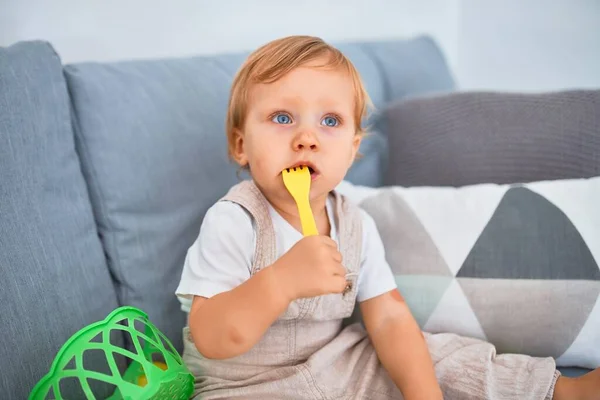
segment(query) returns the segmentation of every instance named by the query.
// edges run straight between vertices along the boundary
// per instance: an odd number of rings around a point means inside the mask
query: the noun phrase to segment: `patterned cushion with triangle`
[[[483,339],[495,344],[500,353],[520,353],[543,357],[555,357],[558,366],[600,368],[600,177],[587,179],[547,181],[513,185],[482,184],[462,187],[387,187],[362,191],[360,204],[375,220],[383,241],[387,258],[396,277],[398,285],[422,329],[431,332],[450,332]]]

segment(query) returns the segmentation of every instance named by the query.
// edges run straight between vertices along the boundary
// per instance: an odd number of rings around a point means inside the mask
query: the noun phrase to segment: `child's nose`
[[[292,143],[292,146],[295,151],[306,150],[319,150],[319,143],[317,138],[315,134],[309,131],[304,130],[304,131],[298,133],[295,137]]]

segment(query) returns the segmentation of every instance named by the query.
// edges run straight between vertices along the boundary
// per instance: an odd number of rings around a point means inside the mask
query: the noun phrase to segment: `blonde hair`
[[[358,72],[349,59],[334,47],[324,42],[321,38],[309,36],[289,36],[269,42],[251,53],[235,76],[230,91],[230,95],[226,120],[226,129],[228,141],[228,156],[232,158],[236,140],[235,133],[236,129],[241,130],[244,125],[248,107],[247,103],[249,90],[252,84],[263,83],[273,83],[294,69],[321,58],[326,58],[326,62],[321,66],[336,69],[341,69],[347,71],[352,79],[355,92],[354,122],[357,136],[366,134],[361,124],[372,104]]]

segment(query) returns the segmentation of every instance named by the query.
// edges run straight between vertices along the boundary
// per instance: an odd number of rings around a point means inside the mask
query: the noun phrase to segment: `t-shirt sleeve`
[[[176,290],[176,294],[182,305],[182,309],[189,312],[189,307],[194,296],[200,296],[209,298],[215,295],[232,289],[249,279],[254,251],[255,238],[252,219],[249,213],[235,202],[220,201],[211,207],[205,215],[197,238],[187,252],[179,285]]]
[[[386,259],[384,247],[380,236],[373,218],[361,209],[360,211],[363,218],[363,241],[361,265],[358,281],[357,301],[361,302],[380,295],[389,291],[398,288],[394,276]]]

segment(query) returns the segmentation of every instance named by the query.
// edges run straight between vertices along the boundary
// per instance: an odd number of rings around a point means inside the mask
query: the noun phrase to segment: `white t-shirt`
[[[242,207],[236,203],[221,200],[211,207],[207,212],[202,223],[199,235],[187,253],[180,283],[176,292],[184,311],[189,312],[194,295],[209,298],[219,293],[231,290],[250,278],[251,269],[256,242],[254,222],[250,214]],[[358,280],[357,301],[361,302],[397,288],[395,279],[385,258],[383,245],[374,221],[365,211],[361,209],[362,223],[362,246],[361,265]],[[269,205],[269,209],[275,231],[277,255],[278,259],[302,238],[302,234],[293,227]],[[331,228],[330,237],[339,245],[336,228],[334,224],[332,199],[328,198],[326,205]]]

